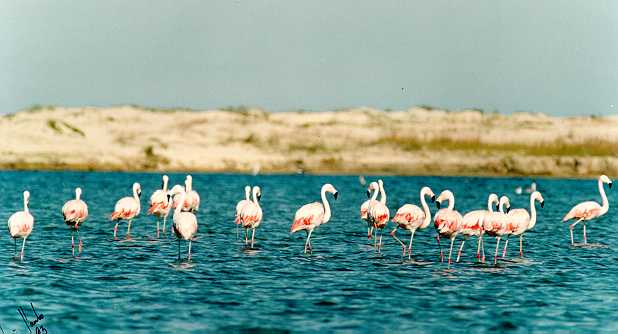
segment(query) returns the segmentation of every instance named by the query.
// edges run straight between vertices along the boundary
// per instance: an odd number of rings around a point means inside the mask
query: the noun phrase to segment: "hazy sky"
[[[178,106],[210,108],[232,105],[252,105],[274,110],[306,109],[319,110],[361,105],[397,109],[424,104],[456,109],[472,107],[509,112],[522,110],[543,112],[557,115],[618,113],[618,1],[372,1],[135,1],[51,1],[0,0],[0,113],[12,112],[36,104],[67,105],[71,106],[133,104],[166,107]]]

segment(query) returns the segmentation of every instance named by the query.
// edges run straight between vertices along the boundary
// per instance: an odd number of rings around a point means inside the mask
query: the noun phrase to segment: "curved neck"
[[[136,189],[134,187],[133,192],[133,196],[136,201],[138,201],[139,204],[139,196]]]
[[[449,193],[447,197],[447,199],[449,202],[449,204],[447,208],[450,210],[453,210],[454,208],[455,202],[454,195],[451,193]]]
[[[79,195],[81,195],[79,191],[76,191],[76,200],[79,201],[81,196]]]
[[[255,203],[259,208],[259,201],[257,197],[257,189],[253,189],[252,198],[253,196],[253,203]]]
[[[532,194],[530,197],[530,220],[528,224],[528,229],[530,229],[535,225],[536,221],[536,212],[535,203],[535,199]]]
[[[27,200],[26,196],[25,195],[23,200],[24,208],[24,212],[28,213],[29,211]]]
[[[249,201],[250,199],[251,201],[251,196],[250,189],[245,189],[245,199]]]
[[[192,184],[191,180],[186,180],[185,183],[186,192],[191,192],[192,190]]]
[[[376,200],[379,193],[379,189],[374,189],[371,197],[371,200],[374,201]]]
[[[325,223],[329,221],[331,216],[331,212],[329,203],[327,199],[326,198],[326,193],[325,189],[322,189],[321,193],[321,197],[322,203],[324,207],[324,215],[322,223]]]
[[[180,214],[186,198],[186,192],[181,192],[179,201],[175,209],[174,214],[175,215]]]
[[[602,209],[603,213],[606,213],[608,211],[609,207],[609,203],[604,189],[602,180],[599,177],[598,184],[598,188],[601,196],[602,202]]]
[[[162,189],[165,193],[168,189],[168,181],[167,179],[163,179],[163,187]]]
[[[487,209],[489,212],[493,212],[493,199],[490,197],[488,200],[487,205]]]
[[[423,223],[423,225],[425,225],[429,223],[431,219],[431,213],[428,204],[426,203],[425,196],[427,195],[426,191],[421,190],[420,197],[421,206],[422,206],[425,216]]]
[[[380,182],[379,186],[380,196],[381,196],[380,201],[382,204],[386,204],[386,200],[387,200],[386,194],[383,185],[384,184]]]

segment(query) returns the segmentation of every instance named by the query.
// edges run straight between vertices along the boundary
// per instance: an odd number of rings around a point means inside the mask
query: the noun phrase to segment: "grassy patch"
[[[85,137],[85,133],[80,129],[68,123],[63,121],[62,124],[67,128],[71,130],[72,132],[77,134],[83,137]]]
[[[48,127],[52,129],[55,133],[60,134],[64,133],[63,132],[59,125],[57,121],[53,119],[48,119],[47,122]]]

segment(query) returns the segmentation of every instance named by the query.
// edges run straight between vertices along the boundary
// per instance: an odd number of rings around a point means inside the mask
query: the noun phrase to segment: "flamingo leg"
[[[114,239],[117,239],[117,231],[119,222],[118,224],[118,221],[115,225],[114,230]]]
[[[572,245],[574,245],[573,230],[576,225],[582,221],[582,219],[579,219],[574,223],[570,225],[569,226],[571,242]]]
[[[381,253],[382,241],[383,229],[380,229],[380,235],[378,245],[378,252]]]
[[[587,238],[586,229],[586,225],[587,224],[583,223],[583,232],[584,244],[587,244]]]
[[[17,254],[16,247],[16,238],[14,238],[14,256],[18,255]]]
[[[156,229],[157,233],[156,236],[158,239],[160,235],[160,231],[159,220],[157,217],[157,231]]]
[[[373,231],[371,227],[368,224],[368,235],[367,233],[368,240],[371,240],[373,235]]]
[[[75,256],[75,251],[74,238],[74,234],[75,233],[71,232],[72,248],[72,255]]]
[[[502,254],[502,258],[505,258],[508,244],[509,240],[508,237],[505,242],[504,249]]]
[[[443,262],[444,262],[443,256],[443,252],[440,244],[440,237],[439,233],[436,237],[437,243],[439,248],[440,256],[440,261]]]
[[[22,246],[20,254],[20,261],[23,261],[24,251],[26,241],[27,237],[26,237],[23,239]]]
[[[500,241],[500,239],[502,238],[498,237],[496,239],[496,247],[494,257],[494,265],[498,264],[497,263],[498,252]]]
[[[402,248],[402,256],[404,256],[405,255],[406,247],[404,243],[396,236],[397,227],[395,227],[395,229],[390,232],[390,235],[401,244]]]
[[[448,262],[449,266],[452,262],[451,259],[452,251],[455,239],[455,237],[451,238],[451,240],[449,254]]]
[[[178,239],[178,260],[180,263],[180,239]]]
[[[79,233],[79,229],[76,229],[78,240],[78,255],[80,255],[82,251],[82,246],[83,246],[81,238]]]
[[[248,229],[245,228],[245,246],[248,242]]]
[[[309,230],[309,232],[307,234],[307,239],[305,243],[305,248],[304,253],[307,253],[308,245],[310,244],[310,240],[311,236],[313,230]]]
[[[377,250],[377,246],[378,248],[377,243],[378,238],[377,235],[377,231],[374,233],[376,234],[374,238],[374,250]],[[373,233],[373,226],[372,228],[372,235]]]
[[[457,257],[456,262],[458,263],[460,259],[461,253],[462,255],[462,250],[464,246],[465,242],[465,239],[463,239],[461,244],[459,248]]]
[[[251,246],[252,250],[254,245],[254,244],[255,228],[253,228],[252,231]]]
[[[481,262],[484,263],[485,263],[485,258],[484,243],[484,239],[481,234],[481,236],[478,238],[481,240],[479,240],[481,244],[481,249],[482,255]]]
[[[408,249],[408,253],[409,259],[411,258],[412,250],[412,246],[414,235],[416,230],[413,230],[411,233],[411,235],[409,244]]]
[[[127,232],[127,236],[130,237],[130,232],[132,220],[129,220],[128,223]]]
[[[166,222],[167,216],[166,214],[163,218],[163,223],[162,230],[163,234],[165,234]]]
[[[480,260],[480,255],[481,241],[481,237],[479,236],[477,240],[477,252],[476,254],[477,260]]]
[[[523,235],[524,234],[520,235],[520,257],[523,258]]]
[[[189,242],[188,251],[188,260],[191,260],[191,249],[192,241],[190,238]]]

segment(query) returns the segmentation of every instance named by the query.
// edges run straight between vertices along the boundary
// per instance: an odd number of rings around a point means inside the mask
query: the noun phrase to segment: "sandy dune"
[[[383,111],[367,108],[348,109],[343,111],[271,113],[256,109],[199,111],[177,110],[158,110],[127,106],[108,108],[39,108],[0,117],[0,169],[149,170],[257,172],[369,173],[426,174],[587,176],[602,173],[618,175],[618,116],[598,117],[556,118],[540,114],[520,113],[511,116],[475,111],[453,112],[416,108],[405,111]]]

